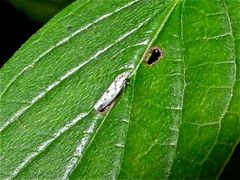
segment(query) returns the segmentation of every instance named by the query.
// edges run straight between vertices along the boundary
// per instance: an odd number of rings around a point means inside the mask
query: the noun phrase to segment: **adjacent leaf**
[[[200,1],[160,1],[103,1],[91,2],[79,0],[65,9],[25,43],[22,47],[1,70],[1,168],[1,178],[14,178],[27,179],[31,178],[50,179],[67,178],[94,179],[117,178],[121,179],[192,178],[216,178],[220,172],[240,138],[239,81],[239,18],[237,14],[240,8],[240,1]],[[98,114],[92,108],[107,87],[119,73],[132,69],[137,74],[130,79],[130,83],[117,99],[112,109],[104,114]],[[141,63],[145,51],[152,45],[157,45],[162,49],[164,58],[152,67]]]

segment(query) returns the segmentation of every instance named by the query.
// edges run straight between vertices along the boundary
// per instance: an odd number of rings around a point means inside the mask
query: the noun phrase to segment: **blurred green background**
[[[44,23],[46,22],[53,16],[62,9],[75,0],[7,0],[7,2],[11,4],[13,6],[18,10],[23,12],[29,17],[33,20],[40,23]]]
[[[62,9],[74,1],[75,0],[0,0],[0,18],[1,22],[0,31],[0,68],[27,39],[45,24],[48,20]]]

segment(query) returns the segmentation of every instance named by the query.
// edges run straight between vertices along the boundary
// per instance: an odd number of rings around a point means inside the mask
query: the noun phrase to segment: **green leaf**
[[[193,1],[185,1],[177,6],[162,32],[154,43],[164,50],[164,58],[158,65],[154,66],[154,70],[143,65],[138,70],[136,79],[131,121],[123,164],[120,178],[168,178],[172,179],[185,178],[196,179],[217,178],[240,138],[240,134],[239,71],[239,41],[240,33],[238,29],[239,25],[239,17],[240,3],[236,1],[225,2],[219,1],[197,3]]]
[[[68,178],[93,179],[118,178],[122,179],[191,178],[217,178],[240,138],[239,71],[239,40],[240,34],[238,29],[240,20],[238,14],[240,7],[240,1],[201,1],[201,3],[193,1],[162,0],[144,1],[98,1],[94,3],[88,1],[78,0],[56,16],[22,46],[1,70],[1,119],[0,123],[1,153],[1,178],[12,178],[27,179],[31,178],[48,179]],[[127,86],[116,99],[112,107],[106,113],[100,114],[93,109],[94,105],[118,74],[129,70],[134,72]],[[145,51],[152,46],[158,46],[163,52],[163,58],[151,67],[142,62]]]

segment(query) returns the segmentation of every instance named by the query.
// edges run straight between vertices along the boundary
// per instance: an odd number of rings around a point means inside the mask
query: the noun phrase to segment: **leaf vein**
[[[86,113],[81,113],[79,114],[72,120],[63,127],[59,129],[59,130],[55,132],[51,138],[43,142],[37,147],[35,151],[26,156],[20,164],[16,166],[16,167],[10,176],[9,179],[11,179],[15,177],[28,165],[39,155],[43,152],[44,152],[46,148],[50,145],[58,138],[64,133],[70,129],[75,125],[82,119],[88,115],[90,113],[88,112]]]
[[[114,10],[113,12],[105,14],[101,16],[95,20],[93,22],[86,25],[79,29],[60,41],[54,46],[51,47],[44,52],[34,60],[33,61],[33,62],[24,68],[23,69],[20,73],[16,74],[16,77],[15,75],[11,81],[7,84],[5,89],[4,89],[0,95],[1,98],[10,87],[14,81],[15,81],[27,70],[39,61],[45,56],[61,45],[65,44],[67,42],[72,38],[78,34],[86,30],[90,27],[113,15],[125,9],[126,8],[130,7],[137,2],[141,0],[135,0],[130,2],[125,5]]]
[[[83,67],[90,62],[95,59],[100,55],[104,53],[113,46],[126,38],[130,35],[138,30],[149,22],[151,18],[147,18],[144,22],[141,23],[135,28],[120,36],[115,42],[96,52],[96,53],[83,63],[82,63],[66,72],[66,73],[59,78],[60,79],[56,81],[49,85],[45,90],[45,91],[40,92],[40,94],[33,98],[30,104],[29,105],[22,108],[12,115],[0,128],[0,132],[1,132],[5,129],[11,124],[18,118],[22,115],[37,102],[42,98],[49,92],[54,88],[57,86],[64,80],[71,76],[77,72]]]
[[[184,103],[185,89],[187,85],[186,80],[186,67],[185,62],[184,53],[181,53],[183,54],[182,58],[183,70],[182,78],[183,76],[183,84],[182,95],[181,99],[182,101],[180,109],[181,111],[181,119],[179,119],[178,129],[180,129],[180,128],[182,121],[183,115]],[[182,3],[180,19],[180,30],[182,46],[182,51],[184,52],[185,50],[185,48],[183,48],[183,41],[184,43],[183,38],[184,40],[183,33],[183,12],[185,1],[185,0]],[[171,173],[171,171],[173,167],[176,156],[177,149],[179,141],[179,138],[180,130],[176,131],[177,134],[177,138],[175,148],[175,153],[174,153],[172,162],[169,168],[169,171],[166,179],[169,179],[169,177]]]
[[[201,169],[200,168],[199,178],[201,174],[203,164],[206,162],[213,150],[218,141],[220,132],[222,127],[222,121],[224,117],[228,111],[229,106],[233,96],[233,90],[236,80],[236,53],[235,42],[234,44],[234,52],[235,50],[234,57],[235,61],[234,66],[234,79],[231,88],[231,96],[228,101],[222,114],[219,120],[219,126],[218,130],[217,135],[214,142],[212,146],[207,154],[207,156],[201,161],[200,165]],[[225,11],[225,13],[227,17],[229,28],[230,28],[231,36],[233,39],[234,42],[234,37],[232,29],[232,26],[230,18],[228,11],[228,8],[226,4],[225,0],[222,0]]]

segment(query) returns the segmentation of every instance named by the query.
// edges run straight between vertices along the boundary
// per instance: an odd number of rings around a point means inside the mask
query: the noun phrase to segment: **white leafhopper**
[[[115,79],[107,89],[101,97],[94,106],[94,109],[99,112],[102,112],[116,97],[119,93],[124,87],[126,82],[130,75],[130,73],[128,72],[123,72],[115,78]]]

